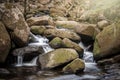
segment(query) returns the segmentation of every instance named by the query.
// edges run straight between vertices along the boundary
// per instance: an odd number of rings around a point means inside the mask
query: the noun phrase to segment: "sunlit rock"
[[[44,69],[51,69],[66,63],[75,59],[79,57],[77,52],[73,49],[72,49],[60,48],[62,49],[57,49],[53,51],[49,52],[45,54],[40,55],[39,58],[39,63],[41,64],[41,68]]]

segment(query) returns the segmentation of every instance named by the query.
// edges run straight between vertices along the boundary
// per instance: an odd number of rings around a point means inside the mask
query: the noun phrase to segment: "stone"
[[[50,46],[55,49],[62,47],[62,39],[58,37],[55,37],[54,39],[49,42]]]
[[[103,28],[108,26],[109,24],[110,23],[106,20],[101,20],[103,21],[99,21],[97,24],[98,28],[102,30],[103,30]]]
[[[60,29],[47,29],[46,31],[45,29],[44,35],[47,37],[53,37],[51,38],[57,37],[64,38],[68,38],[75,41],[80,41],[81,39],[79,35],[74,32],[68,30]]]
[[[1,21],[0,23],[0,62],[3,62],[4,63],[9,53],[11,46],[11,42],[10,37],[5,27]]]
[[[85,35],[93,38],[99,33],[99,30],[97,29],[95,24],[86,24],[88,23],[84,24],[86,23],[83,23],[79,24],[79,25],[75,27],[75,32],[79,34]]]
[[[41,16],[39,17],[32,17],[28,19],[27,18],[27,22],[29,26],[36,25],[54,25],[54,23],[51,17],[49,16]]]
[[[42,4],[46,4],[50,3],[51,0],[38,0],[38,2]]]
[[[41,68],[44,69],[51,69],[56,67],[61,66],[61,65],[71,61],[79,57],[78,53],[73,49],[59,48],[61,49],[57,49],[53,51],[49,52],[45,54],[40,55],[39,58],[39,63],[41,64]]]
[[[75,21],[56,21],[55,23],[58,28],[63,28],[73,30],[75,29],[76,28],[74,27],[79,25],[79,23]]]
[[[66,38],[65,38],[61,41],[63,41],[63,46],[67,48],[72,48],[75,49],[81,56],[83,53],[83,49],[76,43]]]
[[[85,64],[83,60],[78,58],[74,60],[70,63],[65,66],[62,71],[66,73],[76,73],[80,71],[83,71],[85,67]]]
[[[39,35],[43,34],[46,29],[46,27],[44,26],[31,26],[30,28],[32,33]]]
[[[118,21],[104,28],[103,31],[100,32],[96,37],[94,44],[94,51],[93,49],[95,59],[98,60],[106,57],[110,57],[110,56],[118,54],[119,50],[120,52],[120,46],[119,48],[120,44],[120,36],[119,38],[120,34],[120,22]]]
[[[2,21],[5,25],[7,29],[8,29],[11,36],[11,38],[17,46],[21,47],[24,46],[28,43],[29,34],[30,30],[26,22],[22,13],[18,8],[14,6],[14,7],[9,8],[5,7],[4,10],[5,11],[1,13],[3,13],[2,17]]]

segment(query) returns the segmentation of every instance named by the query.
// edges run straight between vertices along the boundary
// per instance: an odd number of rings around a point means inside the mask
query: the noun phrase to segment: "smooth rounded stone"
[[[74,30],[76,25],[77,26],[80,24],[78,22],[74,21],[56,21],[55,23],[57,27],[62,28],[71,29],[69,30]]]
[[[76,43],[66,38],[65,38],[61,41],[64,43],[62,43],[64,47],[68,48],[72,48],[75,49],[81,56],[83,53],[83,49]]]
[[[40,35],[43,34],[46,29],[46,27],[44,26],[31,26],[30,28],[32,33]]]
[[[11,46],[11,42],[10,37],[5,27],[1,21],[0,23],[0,62],[5,62],[6,59],[9,53]]]
[[[71,73],[75,73],[79,71],[83,71],[85,67],[85,65],[84,61],[78,58],[74,60],[70,63],[64,67],[62,71],[66,73],[66,72]]]
[[[32,17],[28,19],[27,18],[27,22],[29,26],[36,25],[54,25],[54,23],[51,17],[49,16],[41,16],[39,17]]]
[[[51,47],[56,49],[57,48],[63,47],[62,46],[62,39],[58,37],[55,37],[54,39],[49,42],[49,43]]]
[[[109,24],[110,23],[106,20],[101,20],[103,21],[99,21],[97,24],[98,28],[102,30],[105,28],[103,27],[107,27]]]
[[[106,57],[112,57],[112,55],[114,55],[119,54],[120,50],[119,48],[120,44],[120,36],[119,38],[120,34],[120,22],[119,21],[117,22],[112,24],[104,28],[103,31],[100,32],[96,37],[94,44],[94,51],[93,49],[94,56],[96,60],[102,59]]]
[[[12,6],[9,8],[8,9],[5,5],[3,9],[5,10],[1,13],[4,14],[2,16],[2,20],[1,18],[2,21],[5,25],[7,29],[8,29],[11,36],[11,38],[17,46],[21,47],[26,45],[28,43],[29,35],[30,30],[26,22],[22,13],[18,8],[14,6],[13,8]]]
[[[46,31],[45,29],[44,35],[47,37],[53,37],[51,38],[57,37],[64,38],[68,38],[75,41],[80,41],[81,39],[79,35],[74,32],[68,30],[62,29],[47,29]]]
[[[73,49],[59,48],[61,49],[57,49],[53,51],[49,52],[45,54],[40,55],[39,58],[39,62],[41,66],[42,69],[51,69],[59,66],[73,60],[79,57],[78,53]]]
[[[94,24],[80,23],[82,24],[80,24],[76,26],[75,27],[75,32],[79,34],[85,35],[93,38],[100,32],[99,29],[98,30],[95,24]]]

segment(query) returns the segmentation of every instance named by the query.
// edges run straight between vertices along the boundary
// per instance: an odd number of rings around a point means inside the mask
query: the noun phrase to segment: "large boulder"
[[[63,41],[63,46],[67,48],[72,48],[76,50],[80,55],[83,54],[83,49],[76,43],[66,38],[64,38]]]
[[[74,32],[68,30],[60,29],[49,29],[44,32],[44,33],[46,37],[54,37],[67,38],[72,39],[70,40],[80,41],[80,39],[81,39],[79,35],[78,35]]]
[[[43,34],[46,29],[46,27],[44,26],[31,26],[31,31],[32,33],[40,35]]]
[[[114,23],[111,25],[104,28],[102,32],[99,33],[96,37],[94,45],[94,56],[96,59],[100,59],[105,57],[109,57],[116,54],[120,51],[120,36],[119,38],[120,34],[120,22],[119,21],[115,23]]]
[[[73,49],[69,49],[61,48],[62,49],[57,49],[53,51],[49,52],[45,54],[40,55],[39,58],[39,63],[41,64],[41,68],[44,69],[51,69],[59,66],[73,60],[79,57],[77,52]]]
[[[4,6],[4,10],[2,12],[3,16],[2,14],[2,20],[6,27],[10,32],[11,37],[14,42],[16,45],[21,47],[22,46],[26,45],[26,44],[28,41],[29,33],[30,31],[28,26],[26,22],[22,13],[17,7],[14,6],[9,8],[5,7]]]
[[[63,47],[62,46],[62,39],[58,37],[55,37],[54,39],[49,42],[51,43],[49,43],[51,47],[56,49],[57,48]]]
[[[51,17],[49,16],[41,16],[39,17],[32,17],[28,19],[27,18],[27,22],[29,26],[36,25],[54,25],[54,23]]]
[[[1,21],[0,24],[0,62],[5,62],[7,56],[11,47],[11,42],[10,37],[5,27]]]
[[[67,73],[65,72],[70,73],[77,73],[79,71],[83,71],[85,67],[85,65],[84,61],[78,58],[74,60],[63,68],[63,72]]]

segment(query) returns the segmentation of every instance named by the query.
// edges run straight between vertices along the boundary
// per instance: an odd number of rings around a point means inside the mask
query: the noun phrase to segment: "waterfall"
[[[43,48],[44,52],[45,53],[49,52],[53,50],[49,45],[48,42],[50,41],[45,37],[41,37],[43,36],[37,35],[37,36],[31,33],[30,32],[30,36],[32,40],[32,42],[27,45],[30,46],[39,46]],[[38,57],[33,58],[33,60],[27,63],[24,63],[23,61],[23,57],[22,52],[21,54],[17,56],[17,62],[16,66],[36,66],[36,64]]]
[[[84,46],[84,45],[81,41],[79,44],[82,49],[83,47],[84,52],[83,57],[84,62],[85,60],[85,68],[84,72],[97,71],[99,71],[99,67],[98,69],[96,62],[94,60],[93,53],[87,50],[91,47],[91,45],[87,46],[88,47]]]

